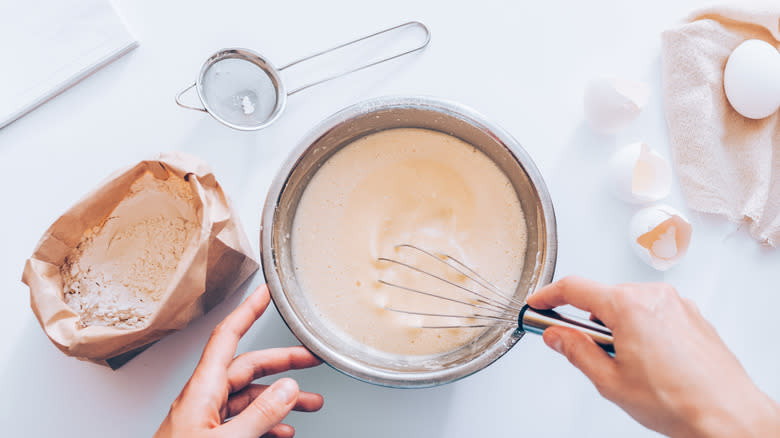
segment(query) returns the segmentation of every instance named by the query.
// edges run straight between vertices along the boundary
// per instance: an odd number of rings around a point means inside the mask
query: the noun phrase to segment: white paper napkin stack
[[[19,1],[5,1],[0,10],[0,129],[42,104],[103,66],[135,48],[138,44],[118,15],[109,0],[23,0]]]

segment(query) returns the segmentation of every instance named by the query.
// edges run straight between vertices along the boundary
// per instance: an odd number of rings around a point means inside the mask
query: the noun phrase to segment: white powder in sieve
[[[64,282],[64,299],[69,306],[79,313],[81,326],[99,325],[127,329],[145,326],[155,311],[169,286],[185,250],[199,228],[192,190],[187,182],[175,175],[169,175],[167,180],[156,179],[151,173],[146,173],[132,184],[130,191],[101,224],[86,232],[60,269]]]
[[[247,94],[242,98],[241,103],[242,109],[245,115],[249,115],[255,112],[255,106],[252,101]]]

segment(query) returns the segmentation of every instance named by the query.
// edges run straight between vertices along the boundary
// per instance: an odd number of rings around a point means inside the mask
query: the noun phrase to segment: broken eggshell
[[[585,90],[584,103],[585,117],[596,131],[607,134],[613,134],[627,125],[636,118],[647,103],[649,96],[649,89],[646,84],[617,78],[601,78],[590,81]]]
[[[645,208],[636,213],[631,220],[629,228],[631,246],[640,258],[655,269],[664,271],[678,263],[687,252],[692,234],[692,227],[689,221],[678,211],[668,205],[659,205]]]
[[[666,197],[670,192],[672,181],[672,170],[667,160],[644,143],[632,143],[620,149],[613,155],[609,162],[609,172],[613,191],[617,197],[624,201],[637,204],[657,201]]]

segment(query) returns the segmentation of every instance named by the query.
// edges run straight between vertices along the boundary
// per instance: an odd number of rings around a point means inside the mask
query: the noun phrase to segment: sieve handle
[[[423,30],[425,36],[424,40],[420,45],[405,51],[388,56],[384,58],[355,67],[309,83],[294,89],[287,93],[288,96],[316,85],[371,67],[396,58],[421,50],[429,44],[431,37],[430,31],[423,23],[416,21],[412,21],[385,29],[380,31],[330,48],[310,55],[292,62],[278,69],[280,71],[293,66],[326,54],[374,37],[399,29],[416,27]]]
[[[590,320],[560,313],[554,310],[542,310],[532,308],[526,304],[521,310],[518,319],[519,326],[522,330],[538,334],[542,334],[546,328],[554,326],[569,327],[584,333],[589,336],[603,349],[612,356],[615,353],[612,333],[610,329],[600,323]]]
[[[192,106],[186,104],[181,101],[181,97],[188,91],[196,86],[196,84],[194,81],[192,84],[177,93],[175,99],[176,103],[181,107],[188,109],[206,112],[208,111],[205,108]]]

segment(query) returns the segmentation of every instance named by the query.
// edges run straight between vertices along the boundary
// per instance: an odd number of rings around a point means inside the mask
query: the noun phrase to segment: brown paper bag
[[[116,172],[95,190],[84,197],[58,219],[44,234],[31,257],[26,261],[22,281],[30,287],[31,306],[39,322],[49,338],[65,354],[115,368],[128,360],[127,356],[140,351],[150,344],[168,334],[184,327],[192,320],[207,312],[233,292],[259,268],[251,247],[234,210],[208,166],[198,158],[184,154],[161,154],[156,160],[143,161],[134,166]],[[79,324],[79,315],[66,304],[63,297],[63,281],[60,271],[65,259],[79,242],[85,231],[102,223],[129,191],[132,183],[149,171],[154,177],[165,180],[172,173],[188,181],[195,196],[195,208],[201,227],[186,247],[172,280],[160,301],[159,307],[145,327],[134,329],[125,329],[95,325],[83,327]]]

